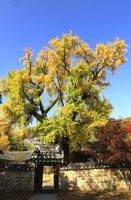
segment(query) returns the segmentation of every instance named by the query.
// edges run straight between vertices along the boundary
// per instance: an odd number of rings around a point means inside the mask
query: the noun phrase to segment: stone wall
[[[107,166],[101,166],[93,164],[85,163],[80,164],[75,164],[60,168],[60,170],[59,185],[61,190],[78,190],[91,192],[95,191],[110,190],[121,190],[119,189],[130,190],[131,188],[131,167],[126,168],[128,167],[125,166],[120,168]],[[25,170],[10,170],[12,169],[5,170],[1,170],[0,173],[0,191],[32,191],[34,186],[34,172],[33,168],[28,168]]]
[[[31,191],[33,190],[34,180],[34,173],[31,169],[30,171],[0,171],[0,190],[3,191],[16,191],[14,190],[21,191]]]
[[[60,170],[60,189],[63,190],[76,190],[93,192],[94,191],[110,190],[110,191],[115,189],[116,190],[122,189],[127,190],[131,189],[131,168],[120,168],[122,169],[116,168],[92,168],[86,167],[78,168],[71,166],[72,167],[67,167]]]

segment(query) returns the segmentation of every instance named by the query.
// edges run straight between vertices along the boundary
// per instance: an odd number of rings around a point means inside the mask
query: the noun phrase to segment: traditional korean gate
[[[35,151],[31,156],[31,161],[34,162],[35,167],[34,184],[34,191],[42,191],[43,189],[42,185],[43,183],[43,170],[45,166],[51,166],[53,168],[54,184],[53,190],[57,191],[58,189],[59,191],[59,171],[60,165],[62,161],[63,155],[59,153],[60,154],[53,152],[45,152]]]

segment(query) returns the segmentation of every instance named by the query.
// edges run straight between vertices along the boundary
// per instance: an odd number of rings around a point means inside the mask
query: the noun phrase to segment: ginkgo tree
[[[101,95],[102,90],[110,85],[106,77],[108,70],[113,73],[117,71],[117,67],[127,61],[125,57],[127,50],[127,46],[124,41],[117,38],[114,42],[110,42],[106,44],[100,44],[96,45],[96,49],[91,49],[87,43],[83,41],[77,36],[71,34],[63,34],[61,38],[57,37],[51,40],[48,46],[43,48],[35,57],[32,50],[29,48],[25,48],[25,55],[20,60],[24,65],[22,69],[13,70],[9,72],[7,77],[1,80],[1,93],[7,97],[7,101],[1,105],[2,118],[9,127],[10,128],[16,128],[20,134],[26,134],[27,128],[35,117],[38,123],[38,129],[41,133],[46,141],[49,142],[60,141],[64,149],[64,143],[76,148],[79,141],[83,146],[91,135],[92,131],[94,127],[102,125],[106,122],[112,111],[112,107],[106,98]],[[53,116],[49,117],[48,112],[51,112]]]

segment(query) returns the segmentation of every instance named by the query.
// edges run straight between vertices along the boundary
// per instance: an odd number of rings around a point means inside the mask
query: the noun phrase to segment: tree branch
[[[41,100],[39,104],[40,110],[42,115],[44,115],[45,111]]]
[[[33,115],[41,124],[43,121],[43,116],[38,113],[34,110],[32,110],[27,114]]]
[[[46,108],[45,113],[48,113],[53,107],[57,102],[59,98],[58,96],[53,102],[52,100],[52,103]]]
[[[32,100],[34,99],[29,98],[25,91],[24,90],[23,81],[22,84],[22,89],[23,93],[29,102],[36,106],[38,105]]]
[[[61,89],[61,84],[57,73],[56,71],[57,79],[59,87],[58,91],[60,96],[60,100],[63,107],[64,106],[63,97],[63,93]]]

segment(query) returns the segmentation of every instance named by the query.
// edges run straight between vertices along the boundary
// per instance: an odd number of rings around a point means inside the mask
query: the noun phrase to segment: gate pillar
[[[59,165],[55,165],[57,166],[54,166],[54,188],[56,191],[59,190]]]
[[[43,164],[39,163],[35,163],[35,169],[34,184],[34,191],[41,191],[42,189],[42,185],[43,179],[42,181],[43,175]]]

